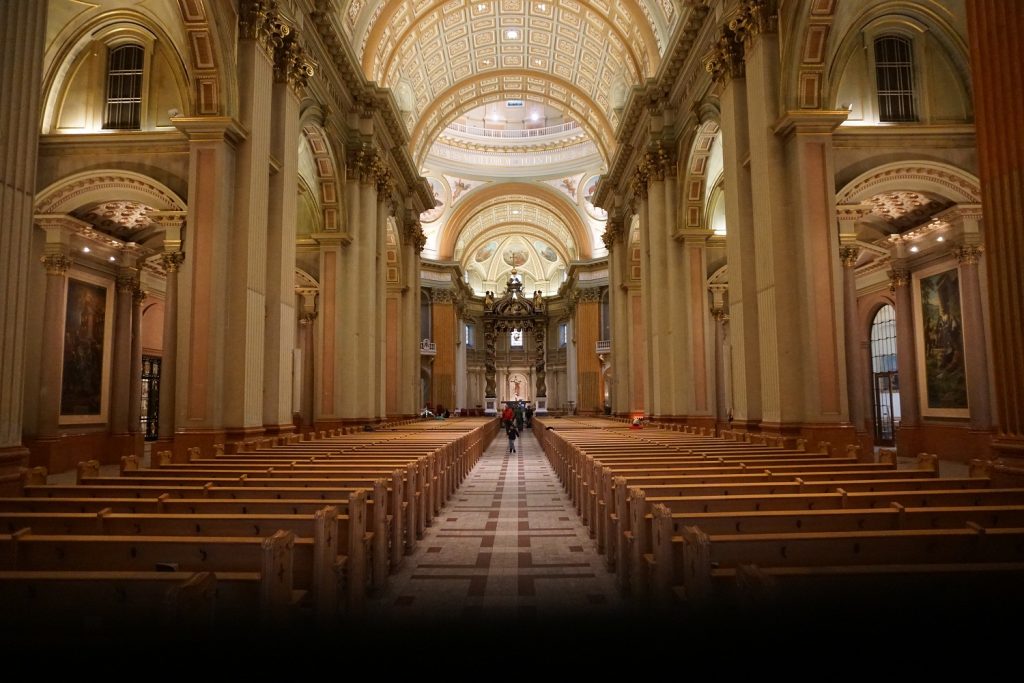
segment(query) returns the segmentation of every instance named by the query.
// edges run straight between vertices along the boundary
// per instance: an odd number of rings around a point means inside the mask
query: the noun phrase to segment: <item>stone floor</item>
[[[532,433],[527,430],[517,443],[518,453],[507,453],[508,441],[500,434],[423,537],[397,574],[391,576],[386,591],[371,603],[370,614],[386,620],[409,619],[484,620],[609,617],[625,607],[605,565]]]

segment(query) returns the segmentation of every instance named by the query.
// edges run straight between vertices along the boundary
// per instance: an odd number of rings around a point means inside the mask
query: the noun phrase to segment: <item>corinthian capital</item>
[[[275,64],[275,79],[281,83],[287,82],[294,89],[299,92],[306,87],[308,81],[315,73],[316,64],[299,44],[295,33],[291,33],[283,38],[275,50],[274,58]]]
[[[52,254],[40,258],[48,275],[58,275],[62,276],[66,274],[72,264],[71,258],[63,254]]]
[[[161,257],[161,263],[166,273],[177,272],[184,260],[184,253],[179,251],[163,254]]]
[[[705,60],[705,68],[717,84],[724,84],[735,78],[743,78],[745,74],[744,53],[743,43],[738,37],[733,29],[727,25],[721,27],[718,40],[711,53]]]
[[[956,257],[959,265],[976,265],[979,261],[984,248],[980,245],[972,245],[966,244],[958,246],[953,249],[953,253]]]
[[[845,245],[840,247],[839,253],[843,266],[847,268],[854,268],[861,252],[860,247],[849,245]]]
[[[897,288],[900,288],[906,286],[910,283],[910,271],[903,267],[895,267],[888,273],[890,284],[890,291],[895,292]]]

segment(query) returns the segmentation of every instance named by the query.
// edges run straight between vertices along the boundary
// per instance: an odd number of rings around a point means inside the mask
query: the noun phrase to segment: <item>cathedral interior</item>
[[[992,487],[1024,486],[1024,193],[1020,32],[1024,11],[1011,0],[19,0],[0,4],[0,430],[0,516],[33,485],[188,463],[258,448],[409,433],[444,462],[421,488],[437,519],[457,485],[489,471],[485,454],[506,445],[495,416],[507,405],[529,405],[537,425],[521,433],[522,459],[535,452],[539,465],[519,465],[521,490],[543,470],[591,532],[578,541],[610,554],[618,542],[602,506],[622,505],[585,464],[599,451],[583,428],[621,438],[642,433],[793,450],[963,479],[991,477]],[[652,538],[632,527],[629,593],[666,605],[680,592],[658,551],[657,510]],[[406,540],[378,526],[374,542],[391,539],[393,572],[416,527],[413,467],[390,491],[389,525],[406,515]],[[1024,543],[1007,535],[1008,551],[988,559],[1024,587]],[[1007,505],[999,531],[1023,533],[1024,490],[991,505]],[[10,520],[2,542],[14,548],[29,525]],[[385,507],[369,478],[367,524]],[[695,537],[678,524],[667,536],[691,548]],[[446,413],[451,421],[431,432],[422,417]],[[367,562],[387,561],[388,549],[374,547]],[[662,448],[696,453],[686,440]],[[591,604],[605,600],[598,588],[586,588]]]

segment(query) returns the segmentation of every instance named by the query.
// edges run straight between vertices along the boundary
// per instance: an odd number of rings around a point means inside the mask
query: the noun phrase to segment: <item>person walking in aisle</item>
[[[510,453],[516,453],[516,440],[519,436],[519,432],[514,425],[510,425],[507,429],[506,432],[508,439],[509,446],[508,451]]]

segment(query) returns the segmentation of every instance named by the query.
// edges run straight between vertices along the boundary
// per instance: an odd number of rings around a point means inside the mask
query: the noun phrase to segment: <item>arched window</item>
[[[884,35],[874,39],[874,51],[877,91],[879,110],[879,122],[910,122],[918,120],[915,100],[913,52],[913,45],[910,39],[899,35]]]
[[[142,93],[145,50],[141,45],[127,44],[110,49],[107,73],[106,107],[104,119],[104,129],[137,130],[141,128]]]
[[[876,314],[872,323],[870,344],[872,364],[872,391],[875,414],[876,443],[880,445],[892,445],[894,441],[894,431],[899,422],[900,417],[899,386],[897,368],[896,330],[895,311],[893,306],[887,304],[881,307]]]

